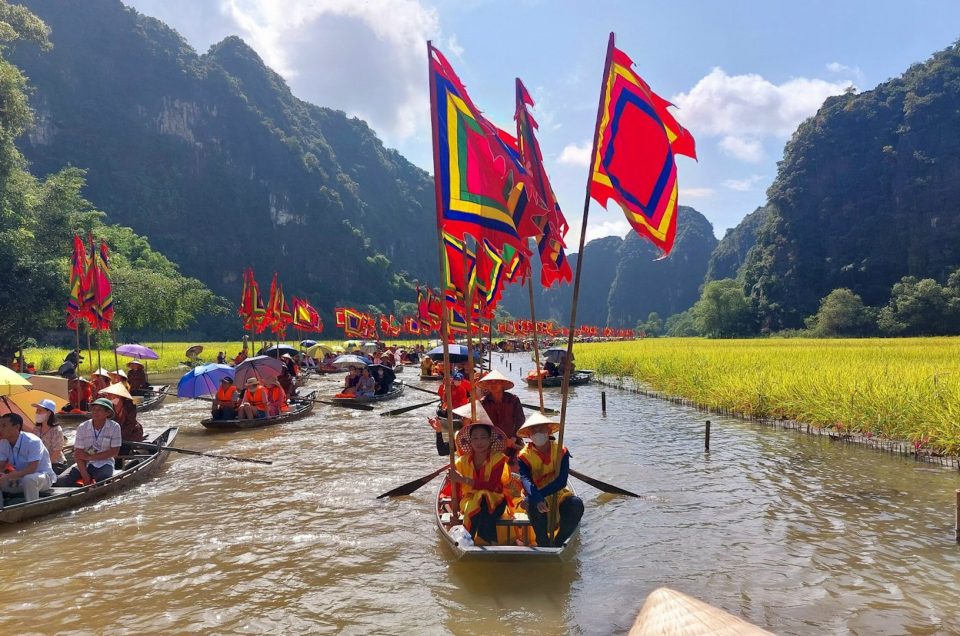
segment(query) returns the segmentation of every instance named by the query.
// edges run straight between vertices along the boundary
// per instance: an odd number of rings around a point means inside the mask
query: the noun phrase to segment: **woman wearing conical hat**
[[[494,370],[484,376],[476,382],[477,386],[486,393],[481,401],[494,426],[503,431],[511,441],[517,437],[517,431],[524,423],[525,419],[520,399],[508,391],[515,386],[512,381],[498,370]]]
[[[566,448],[562,449],[559,462],[555,459],[556,443],[550,435],[560,430],[558,422],[540,413],[533,413],[518,431],[519,436],[531,440],[519,452],[519,464],[520,478],[527,496],[527,511],[539,547],[560,547],[575,532],[584,511],[583,501],[574,495],[567,485],[570,455]],[[557,500],[560,519],[554,537],[548,534],[547,515],[555,499]]]
[[[507,505],[504,489],[510,480],[508,460],[502,451],[506,442],[504,434],[493,426],[477,422],[463,428],[457,439],[459,447],[462,438],[470,445],[461,449],[462,454],[455,460],[455,469],[451,470],[449,476],[458,489],[458,499],[463,526],[478,544],[497,544],[496,522],[505,512]]]

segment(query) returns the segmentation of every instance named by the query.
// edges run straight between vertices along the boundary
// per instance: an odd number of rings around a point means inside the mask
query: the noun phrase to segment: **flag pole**
[[[473,282],[469,277],[465,286],[466,296],[464,306],[465,304],[467,332],[466,330],[467,352],[467,361],[468,381],[470,388],[471,421],[476,421],[476,402],[473,398],[474,376],[474,363],[472,339],[473,319],[472,321],[474,301],[473,295],[474,291]],[[466,251],[468,248],[468,243],[466,239],[463,244]],[[475,248],[475,251],[480,251]]]
[[[437,222],[438,254],[440,281],[446,280],[441,220],[443,205],[442,194],[438,179],[440,165],[438,141],[439,137],[437,116],[436,91],[432,70],[433,57],[432,41],[427,40],[428,62],[428,76],[430,91],[431,121],[433,144],[434,175]],[[449,438],[449,466],[451,471],[455,470],[455,458],[456,442],[452,409],[452,390],[450,374],[449,335],[448,309],[446,305],[445,290],[443,290],[444,295],[441,299],[441,335],[445,373],[443,377],[445,400],[447,406],[446,415]],[[456,521],[459,517],[458,487],[450,480],[451,494],[451,519]]]
[[[537,333],[534,300],[532,275],[527,278],[527,285],[529,293],[529,299],[531,319],[534,326],[534,354],[536,369],[538,376],[538,389],[540,410],[541,414],[544,412],[543,379],[540,369],[539,345]]]
[[[578,252],[567,345],[567,354],[563,366],[562,396],[561,409],[557,442],[554,458],[558,467],[561,460],[568,402],[571,364],[579,293],[584,257],[585,236],[587,229],[590,198],[590,185],[599,142],[599,130],[603,112],[614,46],[614,35],[612,31],[609,36],[594,132],[588,177],[586,184]],[[558,518],[558,502],[556,496],[552,503],[548,520],[548,533],[552,534]]]

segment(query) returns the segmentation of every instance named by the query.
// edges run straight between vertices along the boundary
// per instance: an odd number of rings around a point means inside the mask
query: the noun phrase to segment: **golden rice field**
[[[956,454],[960,449],[960,338],[862,339],[804,339],[720,340],[663,338],[626,342],[580,344],[575,348],[577,368],[594,369],[602,375],[627,378],[665,394],[687,398],[705,407],[729,410],[758,417],[790,419],[843,431],[916,442],[935,451]]]

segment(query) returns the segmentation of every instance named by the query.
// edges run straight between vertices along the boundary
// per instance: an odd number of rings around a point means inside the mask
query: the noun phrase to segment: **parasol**
[[[115,348],[115,352],[120,355],[136,359],[140,359],[155,360],[159,359],[159,355],[148,347],[137,344],[124,344]]]
[[[238,386],[242,386],[247,379],[251,377],[255,377],[261,381],[268,378],[273,378],[279,376],[285,367],[278,359],[267,356],[255,356],[245,360],[235,368],[235,382]]]
[[[195,398],[208,395],[214,395],[219,387],[222,377],[234,377],[235,371],[233,367],[223,364],[206,364],[194,368],[182,376],[178,383],[177,392],[178,397],[189,398]]]

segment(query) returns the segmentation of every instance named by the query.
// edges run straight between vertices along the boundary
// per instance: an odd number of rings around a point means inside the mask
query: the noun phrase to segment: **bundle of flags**
[[[306,299],[292,297],[290,305],[286,302],[282,285],[278,284],[277,274],[274,273],[266,305],[264,305],[252,268],[247,268],[243,275],[243,283],[238,314],[243,320],[244,329],[261,333],[268,330],[284,338],[286,329],[290,325],[301,331],[320,334],[323,330],[323,324],[318,312]]]
[[[112,293],[112,285],[109,267],[109,249],[106,243],[101,240],[98,248],[92,236],[89,237],[89,251],[79,235],[75,235],[73,243],[73,253],[69,280],[70,292],[66,308],[67,317],[66,322],[68,328],[77,329],[82,321],[87,321],[93,330],[109,330],[114,316]]]

